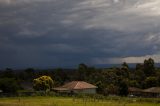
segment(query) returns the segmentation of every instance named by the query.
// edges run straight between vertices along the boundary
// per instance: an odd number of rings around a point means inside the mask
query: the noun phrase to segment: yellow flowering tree
[[[53,86],[54,82],[50,76],[42,76],[33,80],[33,88],[36,90],[40,91],[41,90],[46,91],[47,90],[51,90],[51,89]]]

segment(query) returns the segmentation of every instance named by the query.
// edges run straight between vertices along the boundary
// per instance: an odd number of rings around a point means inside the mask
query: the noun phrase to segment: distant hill
[[[96,64],[98,65],[94,65],[94,67],[99,68],[108,68],[115,67],[119,67],[123,64]],[[131,68],[135,68],[137,63],[128,63],[129,67]],[[160,63],[155,63],[155,67],[159,67],[158,68],[160,67]]]

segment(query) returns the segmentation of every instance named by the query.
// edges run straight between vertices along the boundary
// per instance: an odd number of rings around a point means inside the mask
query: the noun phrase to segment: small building
[[[3,90],[0,90],[0,96],[2,96],[3,92]]]
[[[91,94],[95,94],[96,93],[96,89],[97,87],[96,86],[86,82],[82,81],[74,81],[67,83],[62,86],[54,88],[52,89],[57,92],[72,93],[82,93]]]
[[[143,94],[142,89],[134,87],[129,87],[128,90],[129,95],[132,96],[142,96],[142,92]]]
[[[18,90],[18,95],[21,96],[31,96],[35,94],[35,92],[33,88],[33,86],[31,82],[21,82],[20,84],[23,90]]]
[[[34,91],[32,82],[21,82],[20,84],[23,89],[29,91]]]
[[[160,97],[160,87],[150,87],[152,88],[144,89],[143,91],[143,95],[146,97]]]

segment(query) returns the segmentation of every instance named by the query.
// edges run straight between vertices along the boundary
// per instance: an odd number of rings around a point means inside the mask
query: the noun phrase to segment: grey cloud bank
[[[142,62],[145,58],[152,57],[158,62],[160,61],[159,55],[160,39],[160,30],[159,32],[160,24],[160,0],[132,0],[134,1],[128,0],[44,0],[1,0],[0,3],[0,68],[13,67],[17,68],[36,67],[62,67],[69,66],[73,67],[82,62],[92,65],[99,64],[116,63],[120,63],[124,61],[131,63]]]

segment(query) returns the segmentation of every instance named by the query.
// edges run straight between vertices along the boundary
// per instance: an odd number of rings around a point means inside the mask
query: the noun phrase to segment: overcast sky
[[[146,58],[151,57],[155,59],[155,62],[160,62],[160,0],[0,0],[0,68],[4,68],[8,67],[13,68],[40,67],[38,68],[61,67],[72,67],[76,66],[80,63],[85,63],[90,65],[103,64],[113,64],[121,63],[125,61],[129,63],[141,63]]]

